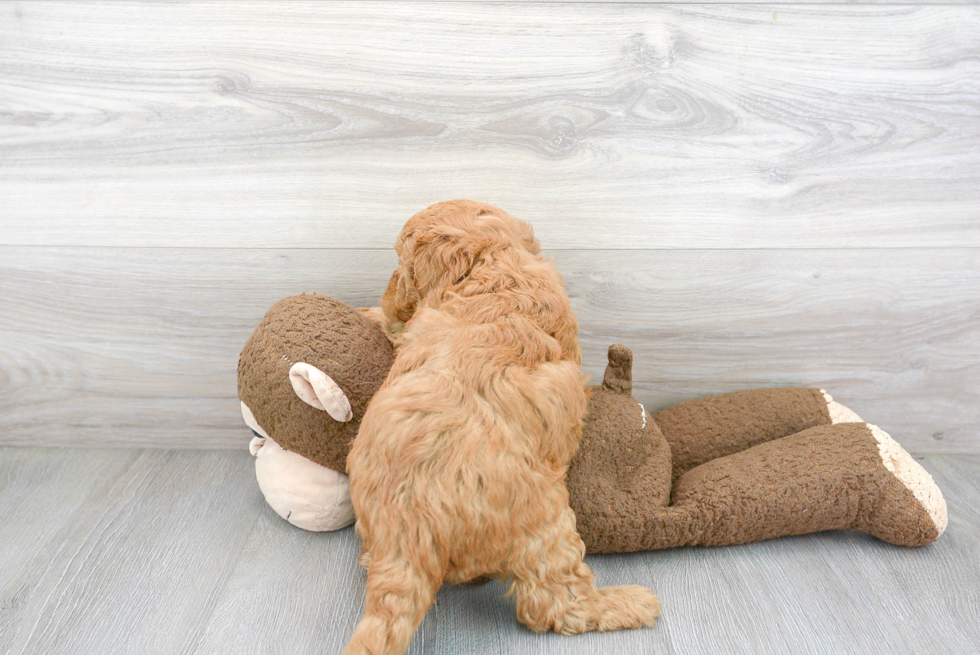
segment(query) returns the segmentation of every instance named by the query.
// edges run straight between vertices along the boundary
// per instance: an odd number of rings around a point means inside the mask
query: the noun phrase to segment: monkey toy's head
[[[249,448],[256,457],[256,473],[263,495],[276,512],[293,524],[311,531],[335,530],[354,522],[345,472],[346,458],[368,403],[385,378],[393,360],[393,349],[382,331],[352,307],[325,295],[303,294],[282,299],[268,311],[243,348],[238,364],[238,392],[244,420],[255,435]]]

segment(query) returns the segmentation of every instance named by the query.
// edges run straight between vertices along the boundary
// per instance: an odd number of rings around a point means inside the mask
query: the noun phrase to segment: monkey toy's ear
[[[314,408],[325,411],[334,419],[341,422],[348,422],[354,417],[349,400],[343,390],[327,375],[319,369],[307,363],[297,362],[289,369],[289,376],[290,382],[297,396],[302,400]]]

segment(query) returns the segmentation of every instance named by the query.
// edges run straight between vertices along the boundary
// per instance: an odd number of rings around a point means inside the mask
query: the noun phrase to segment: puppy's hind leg
[[[585,546],[574,528],[574,513],[566,507],[556,524],[546,527],[522,544],[510,566],[514,579],[509,592],[516,598],[518,619],[534,631],[552,630],[564,634],[575,634],[593,630],[607,631],[653,625],[660,612],[660,603],[650,590],[638,585],[627,585],[596,588],[591,570],[584,562]]]
[[[342,655],[401,655],[408,648],[413,636],[433,602],[441,581],[425,574],[422,567],[412,563],[401,556],[380,557],[373,555],[369,563],[364,616],[358,624]]]

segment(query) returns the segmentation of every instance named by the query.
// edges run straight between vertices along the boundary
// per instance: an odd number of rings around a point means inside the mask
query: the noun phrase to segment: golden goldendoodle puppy
[[[351,493],[364,550],[361,561],[368,569],[365,613],[344,653],[402,654],[444,582],[459,583],[481,576],[510,579],[519,620],[536,631],[553,630],[566,634],[651,626],[659,614],[659,600],[647,589],[636,585],[596,588],[563,483],[567,466],[578,445],[586,401],[576,323],[560,276],[551,263],[538,256],[539,247],[530,226],[487,204],[452,200],[430,207],[409,219],[395,243],[400,262],[382,299],[383,316],[374,317],[396,336],[396,357],[389,375],[368,408],[347,462]]]

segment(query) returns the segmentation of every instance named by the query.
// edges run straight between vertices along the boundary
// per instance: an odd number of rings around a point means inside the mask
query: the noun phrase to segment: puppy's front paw
[[[653,627],[657,618],[660,614],[661,606],[657,597],[647,588],[636,585],[623,585],[606,587],[599,589],[601,609],[601,616],[597,630],[606,631],[625,629],[634,629],[644,626]]]

